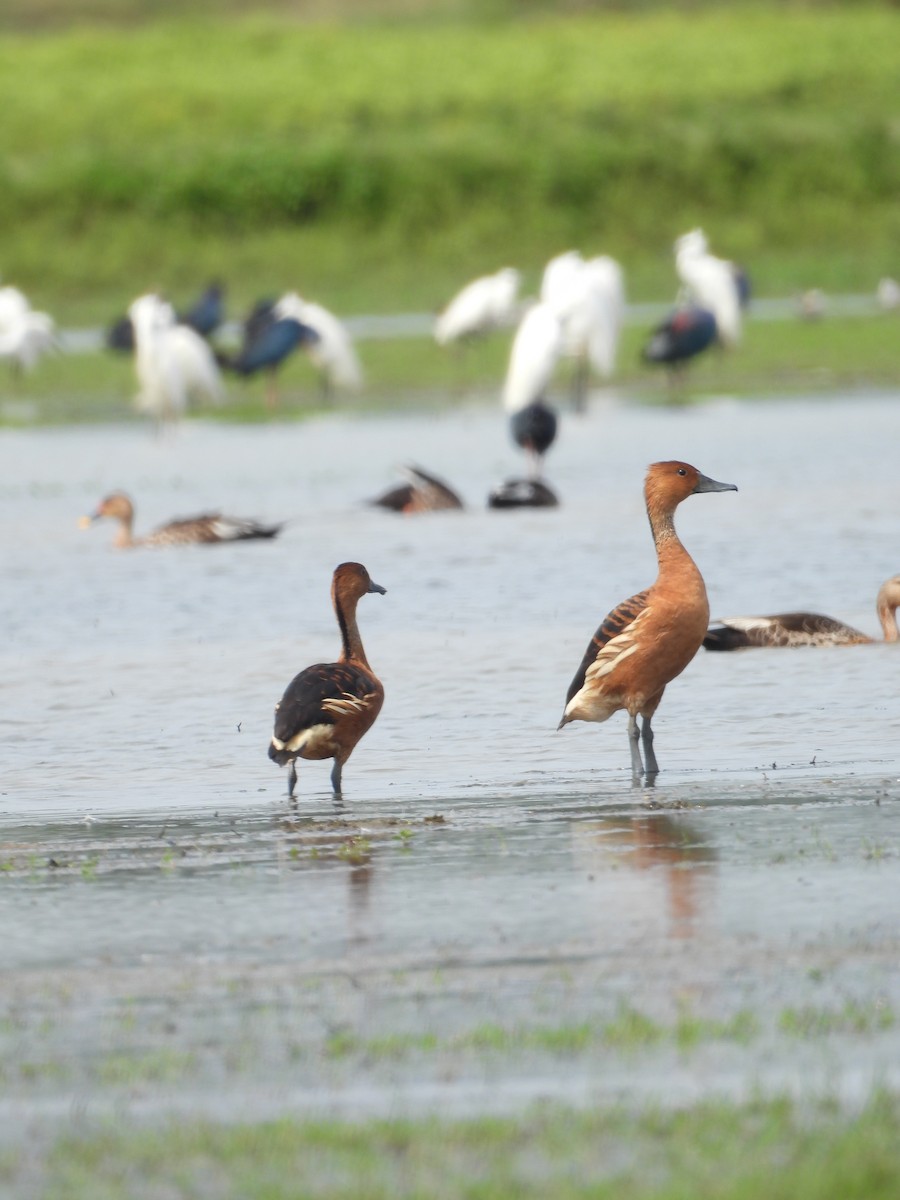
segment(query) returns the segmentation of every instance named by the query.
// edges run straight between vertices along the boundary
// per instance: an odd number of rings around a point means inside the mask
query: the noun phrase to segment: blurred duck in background
[[[133,535],[134,507],[129,495],[117,490],[103,498],[93,514],[81,518],[80,525],[84,529],[107,517],[118,522],[118,529],[114,542],[116,548],[161,547],[221,543],[274,538],[281,531],[284,523],[264,524],[248,519],[227,517],[219,513],[209,513],[187,518],[177,518],[159,527],[150,534],[137,538]]]
[[[452,488],[442,480],[426,472],[422,468],[409,464],[402,469],[407,478],[407,482],[393,487],[371,501],[371,505],[407,515],[445,510],[461,510],[464,506],[460,498]]]
[[[702,645],[708,650],[723,651],[757,647],[817,647],[871,644],[875,639],[838,620],[813,612],[792,612],[766,616],[721,618],[708,631]],[[887,580],[880,588],[876,600],[876,611],[882,627],[885,642],[897,642],[900,638],[895,612],[900,604],[900,574]]]

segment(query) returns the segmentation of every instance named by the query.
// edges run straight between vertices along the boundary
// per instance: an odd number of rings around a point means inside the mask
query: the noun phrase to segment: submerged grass
[[[118,1127],[57,1143],[45,1163],[41,1195],[61,1200],[194,1196],[239,1197],[399,1200],[406,1197],[540,1200],[606,1200],[627,1195],[633,1200],[757,1200],[894,1200],[900,1175],[900,1142],[896,1135],[900,1110],[896,1098],[881,1095],[854,1115],[827,1104],[798,1106],[786,1100],[758,1101],[739,1106],[710,1102],[680,1111],[636,1115],[619,1110],[578,1112],[545,1106],[517,1119],[363,1121],[359,1123],[291,1120],[223,1127],[188,1120],[160,1130],[129,1132]],[[19,1163],[7,1159],[0,1167],[6,1180],[15,1182]]]

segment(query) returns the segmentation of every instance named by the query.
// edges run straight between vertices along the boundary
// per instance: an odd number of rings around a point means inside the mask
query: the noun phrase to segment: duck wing
[[[206,544],[275,537],[280,531],[283,524],[265,525],[251,519],[233,518],[217,513],[206,513],[194,517],[176,519],[159,528],[142,540],[143,544],[160,546],[167,545]]]
[[[589,670],[594,664],[605,646],[619,636],[646,611],[649,589],[643,591],[620,603],[604,618],[588,645],[581,663],[573,679],[566,696],[567,705],[584,685]]]
[[[269,750],[269,756],[280,763],[288,760],[284,749],[304,731],[318,725],[334,725],[343,716],[374,710],[376,716],[381,705],[382,695],[380,685],[370,672],[352,663],[314,664],[300,672],[290,683],[276,708],[272,743]]]

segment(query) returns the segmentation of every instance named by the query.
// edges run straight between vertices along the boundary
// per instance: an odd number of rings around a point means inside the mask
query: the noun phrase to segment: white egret
[[[551,260],[545,267],[540,298],[553,309],[561,324],[564,355],[575,360],[573,407],[578,411],[583,410],[589,370],[593,368],[604,380],[608,380],[614,371],[625,306],[623,274],[620,265],[607,255],[585,261],[577,251],[569,251]]]
[[[343,389],[358,390],[363,384],[363,373],[348,330],[334,314],[317,303],[303,300],[295,291],[284,295],[275,305],[274,312],[277,318],[291,318],[312,329],[317,336],[317,340],[308,342],[308,355],[321,374],[324,392],[328,396],[332,387]]]
[[[515,320],[518,309],[518,295],[521,279],[520,272],[513,268],[504,268],[495,273],[475,279],[462,288],[445,307],[435,321],[434,336],[438,345],[445,345],[511,325]]]
[[[8,285],[0,288],[0,333],[19,320],[30,310],[30,305],[24,294],[17,288]]]
[[[697,305],[712,312],[715,318],[720,342],[726,346],[737,346],[741,336],[741,288],[734,264],[709,253],[708,242],[702,230],[697,228],[679,237],[675,243],[675,260],[678,277]]]
[[[177,324],[173,307],[153,293],[138,297],[127,310],[134,329],[136,371],[140,387],[136,402],[138,409],[152,415],[160,422],[173,421],[185,412],[190,398],[200,396],[220,404],[224,398],[221,376],[213,354],[205,340],[191,328]]]
[[[900,308],[900,283],[890,277],[883,277],[878,283],[876,295],[879,306],[883,311],[894,311]]]
[[[532,476],[538,478],[541,473],[543,455],[555,439],[557,424],[556,413],[545,403],[545,394],[563,347],[562,327],[558,316],[550,305],[540,302],[528,309],[519,325],[511,349],[509,363],[503,389],[503,406],[510,415],[512,436],[517,443],[532,456]]]
[[[0,359],[8,359],[15,373],[30,370],[43,355],[61,350],[55,335],[55,324],[48,314],[28,309],[17,317],[7,321],[0,329]]]

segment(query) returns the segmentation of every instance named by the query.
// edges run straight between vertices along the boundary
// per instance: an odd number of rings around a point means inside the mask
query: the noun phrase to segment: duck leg
[[[636,715],[629,713],[628,724],[628,734],[630,747],[633,782],[638,782],[644,773],[644,769],[639,747],[639,743],[641,734],[638,725]]]
[[[297,781],[297,773],[295,764],[295,760],[291,759],[289,763],[288,782],[288,796],[293,797],[295,788]]]
[[[336,798],[341,796],[342,787],[341,782],[343,762],[339,759],[335,759],[334,767],[331,776],[331,781],[334,793]]]
[[[643,748],[643,754],[646,767],[646,773],[648,776],[658,774],[659,769],[653,748],[654,735],[651,726],[651,717],[645,716],[643,720],[641,734],[641,741]]]

